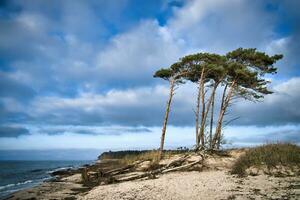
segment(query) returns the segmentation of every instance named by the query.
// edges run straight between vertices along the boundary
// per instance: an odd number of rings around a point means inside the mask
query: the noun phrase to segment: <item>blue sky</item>
[[[167,82],[152,78],[153,73],[159,68],[168,66],[184,55],[197,52],[214,52],[222,54],[239,47],[253,47],[271,54],[281,53],[285,58],[278,63],[278,74],[271,77],[274,94],[267,96],[262,104],[240,101],[231,106],[231,114],[227,118],[241,117],[225,128],[225,137],[233,145],[251,145],[264,142],[281,140],[300,143],[300,58],[300,26],[299,1],[295,0],[280,1],[224,0],[163,0],[143,1],[139,0],[83,1],[79,0],[19,1],[0,1],[0,150],[95,149],[146,148],[155,148],[159,145],[160,132],[168,90]],[[195,105],[196,87],[191,83],[187,83],[179,88],[174,99],[166,141],[167,146],[192,146],[194,142],[194,128],[193,109]]]

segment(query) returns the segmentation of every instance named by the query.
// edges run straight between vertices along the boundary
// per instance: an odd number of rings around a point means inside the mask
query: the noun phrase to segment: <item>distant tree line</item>
[[[185,56],[168,68],[163,68],[157,71],[154,76],[168,81],[170,88],[163,125],[159,153],[160,159],[163,153],[166,130],[174,92],[179,85],[189,81],[197,84],[197,93],[195,115],[195,138],[196,150],[203,149],[219,149],[222,138],[222,130],[224,117],[233,99],[242,99],[252,101],[258,101],[268,94],[273,93],[267,87],[270,81],[265,78],[266,75],[276,73],[277,69],[274,65],[278,60],[282,59],[283,55],[276,55],[270,56],[263,52],[260,52],[253,48],[246,49],[240,48],[223,55],[211,53],[199,53]],[[222,92],[221,97],[216,100],[216,92],[219,88]],[[220,108],[217,112],[215,108],[218,102]],[[218,115],[216,123],[214,117],[216,111]]]

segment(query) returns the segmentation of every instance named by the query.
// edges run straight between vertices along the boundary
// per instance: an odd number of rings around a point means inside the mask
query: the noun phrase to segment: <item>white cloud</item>
[[[290,38],[288,37],[284,37],[282,38],[276,39],[270,42],[266,47],[266,49],[267,53],[272,54],[279,54],[284,52],[288,52],[287,51],[288,46],[287,46],[290,41]]]
[[[176,37],[184,39],[190,48],[203,49],[210,52],[224,52],[239,47],[252,47],[263,48],[272,39],[273,35],[272,30],[275,24],[272,14],[264,11],[263,2],[244,1],[234,0],[230,1],[218,0],[191,0],[182,8],[176,10],[173,18],[170,19],[168,25]]]
[[[113,38],[106,48],[100,51],[97,58],[97,70],[99,74],[103,74],[106,81],[110,81],[113,80],[118,82],[120,81],[128,82],[133,84],[137,81],[141,84],[152,82],[152,74],[158,69],[162,67],[168,67],[171,63],[176,61],[182,54],[182,45],[171,36],[169,30],[159,26],[157,21],[153,20],[147,20],[145,21],[141,21],[138,26],[128,32],[120,34]]]
[[[277,48],[271,31],[275,23],[275,19],[271,19],[272,15],[265,12],[262,3],[255,2],[234,0],[230,2],[222,0],[189,0],[183,7],[174,9],[174,15],[170,17],[165,25],[161,25],[154,19],[143,20],[128,30],[111,36],[103,42],[101,32],[105,32],[102,21],[98,21],[98,17],[90,5],[82,2],[71,3],[67,1],[59,10],[61,14],[61,21],[56,21],[52,16],[44,15],[27,5],[23,6],[30,8],[30,11],[25,10],[18,20],[24,25],[40,30],[38,35],[31,32],[27,33],[29,38],[19,35],[13,37],[21,40],[18,44],[28,45],[27,41],[32,41],[32,46],[37,52],[30,61],[15,61],[12,66],[14,70],[11,75],[17,78],[21,76],[26,78],[26,84],[31,85],[37,90],[50,89],[54,93],[68,93],[68,90],[77,90],[74,92],[93,91],[109,87],[126,87],[151,85],[155,82],[152,76],[157,69],[168,66],[182,56],[188,53],[199,51],[224,52],[241,46],[246,47],[257,47],[262,49],[269,48]],[[119,6],[116,10],[121,10],[124,2]],[[42,6],[37,3],[36,7]],[[6,36],[11,38],[7,32]],[[95,23],[97,26],[94,31]],[[46,78],[43,74],[47,74]]]
[[[188,29],[193,29],[202,21],[205,16],[206,15],[214,9],[224,6],[226,2],[225,0],[191,0],[186,3],[186,5],[182,8],[175,8],[174,17],[168,21],[168,26],[175,30],[176,32],[181,31],[185,31]]]

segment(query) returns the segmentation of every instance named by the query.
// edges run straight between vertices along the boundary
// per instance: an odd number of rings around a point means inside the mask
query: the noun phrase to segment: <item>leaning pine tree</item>
[[[158,70],[154,75],[154,77],[156,77],[161,78],[168,81],[170,89],[169,90],[169,96],[166,107],[165,115],[163,123],[161,139],[159,151],[159,159],[161,159],[163,154],[164,145],[165,139],[166,130],[170,111],[172,100],[173,98],[176,85],[183,83],[182,77],[186,72],[180,62],[178,62],[170,66],[170,68],[162,69]]]
[[[231,52],[226,55],[227,61],[227,74],[224,79],[225,85],[221,101],[221,105],[216,127],[215,133],[212,142],[212,148],[219,148],[221,140],[221,133],[224,116],[231,101],[235,97],[241,97],[248,100],[256,101],[264,97],[264,95],[273,93],[266,88],[270,82],[264,79],[264,75],[268,74],[272,74],[276,73],[277,69],[274,64],[284,56],[280,55],[269,56],[262,52],[259,52],[254,49],[246,49],[240,48]]]

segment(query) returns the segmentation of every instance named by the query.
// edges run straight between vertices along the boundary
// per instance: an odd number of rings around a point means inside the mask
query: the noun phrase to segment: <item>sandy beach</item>
[[[96,199],[103,200],[177,200],[218,199],[300,199],[300,177],[296,175],[277,177],[259,173],[253,176],[239,177],[230,173],[230,169],[235,160],[243,153],[243,150],[230,151],[230,156],[208,156],[205,160],[201,169],[197,168],[191,171],[177,172],[173,172],[159,175],[152,179],[147,178],[119,183],[95,186],[96,187],[87,187],[82,184],[81,174],[78,172],[68,175],[64,175],[53,181],[43,183],[33,188],[16,192],[6,199],[12,200],[33,199],[57,200],[61,199],[68,200],[74,199],[87,200],[92,200]],[[93,166],[89,166],[90,169],[100,167],[107,167],[111,161],[100,160]],[[172,157],[161,161],[161,163],[167,163],[180,157],[176,155]],[[191,162],[199,157],[194,154],[188,158]],[[144,164],[139,165],[144,167]]]
[[[153,180],[135,181],[111,185],[102,186],[95,188],[79,199],[88,200],[98,199],[105,200],[131,200],[135,199],[140,200],[169,200],[214,199],[299,199],[300,195],[300,177],[282,178],[269,177],[265,175],[261,175],[253,177],[243,178],[236,178],[223,169],[219,171],[193,172],[186,172],[167,174]]]

